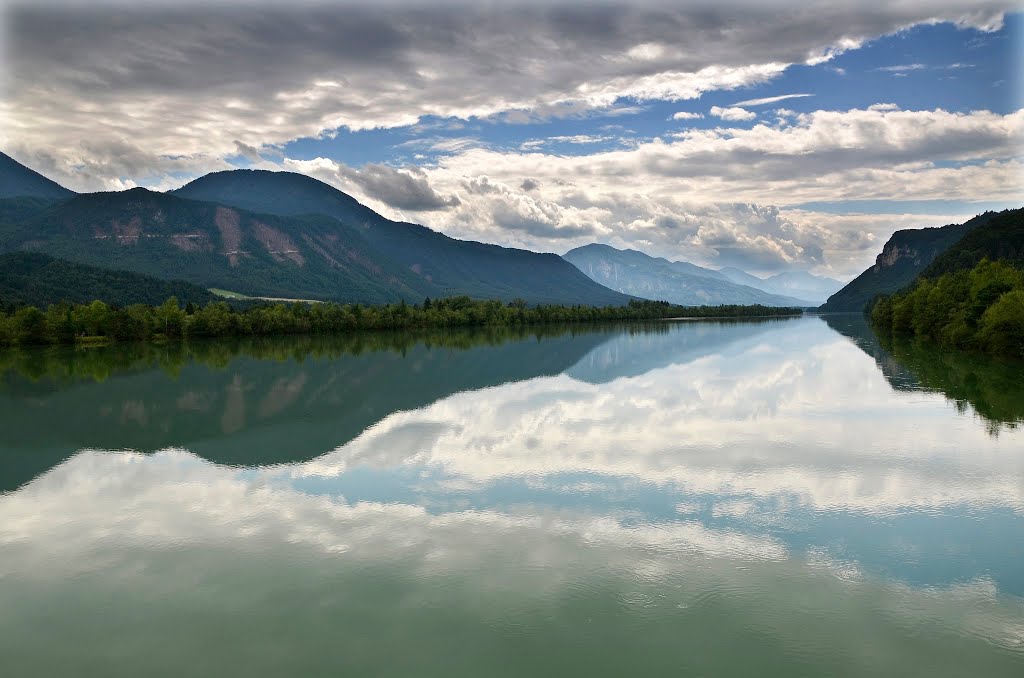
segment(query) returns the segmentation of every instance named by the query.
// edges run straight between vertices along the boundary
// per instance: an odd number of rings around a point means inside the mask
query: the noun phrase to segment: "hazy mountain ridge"
[[[877,256],[875,264],[830,297],[819,309],[824,312],[861,312],[872,299],[881,294],[892,294],[909,284],[935,259],[971,231],[997,216],[996,212],[987,212],[960,224],[950,224],[942,227],[902,230],[894,233]]]
[[[686,305],[755,304],[770,306],[812,306],[810,302],[792,297],[773,294],[751,287],[734,283],[720,272],[702,268],[687,262],[672,262],[665,259],[652,257],[636,250],[620,250],[604,244],[590,244],[569,251],[563,257],[594,280],[604,285],[628,294]]]
[[[829,297],[843,287],[843,283],[832,278],[814,275],[805,271],[792,271],[775,274],[766,278],[760,278],[734,267],[726,267],[718,271],[732,282],[756,288],[772,294],[797,297],[816,303],[822,303]]]

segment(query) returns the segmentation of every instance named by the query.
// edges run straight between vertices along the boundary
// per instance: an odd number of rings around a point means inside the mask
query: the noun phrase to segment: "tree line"
[[[33,306],[7,307],[0,316],[0,345],[57,344],[116,341],[178,340],[201,337],[247,337],[339,333],[361,330],[400,330],[431,328],[538,325],[556,323],[633,321],[679,317],[708,318],[782,316],[802,313],[801,309],[738,305],[687,307],[660,301],[633,300],[626,305],[605,307],[549,305],[531,306],[521,298],[510,302],[473,300],[468,295],[436,300],[426,299],[420,304],[395,303],[383,305],[324,303],[265,303],[234,306],[225,302],[213,302],[200,306],[190,303],[183,307],[174,296],[158,306],[140,304],[118,307],[97,300],[87,304],[57,303],[43,310]]]
[[[873,326],[885,336],[914,336],[948,348],[978,350],[1003,356],[1024,358],[1024,270],[1004,261],[995,262],[984,259],[972,268],[952,271],[935,278],[920,277],[909,289],[892,295],[879,297],[873,304],[870,314]]]

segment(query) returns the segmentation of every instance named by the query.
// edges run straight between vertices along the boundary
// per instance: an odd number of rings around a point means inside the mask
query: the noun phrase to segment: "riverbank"
[[[226,302],[212,302],[200,308],[189,304],[183,308],[174,297],[159,306],[134,305],[118,309],[99,301],[81,305],[55,304],[44,310],[25,306],[0,315],[0,345],[67,344],[97,344],[128,341],[159,342],[201,337],[246,337],[333,334],[364,330],[383,330],[502,326],[507,327],[554,324],[635,321],[640,320],[777,317],[799,315],[803,310],[795,308],[735,305],[687,307],[662,302],[635,300],[626,305],[601,307],[548,305],[529,306],[525,301],[479,301],[463,296],[412,304],[401,303],[376,306],[331,303],[309,304],[267,303],[235,307]]]
[[[914,337],[945,349],[972,350],[1005,357],[1024,358],[1024,271],[1008,263],[983,260],[972,268],[947,273],[935,279],[921,278],[909,289],[893,295],[879,297],[871,307],[870,316],[873,327],[882,335],[888,337]]]

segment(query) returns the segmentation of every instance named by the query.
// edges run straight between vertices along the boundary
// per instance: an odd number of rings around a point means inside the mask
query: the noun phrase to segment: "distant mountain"
[[[938,256],[963,238],[966,234],[997,216],[996,212],[987,212],[961,224],[953,224],[940,227],[896,231],[885,245],[875,264],[830,297],[819,309],[824,312],[862,312],[870,300],[880,294],[892,294],[910,283]]]
[[[125,192],[81,194],[24,221],[0,227],[0,250],[28,249],[84,264],[131,271],[165,279],[181,279],[206,287],[216,287],[255,296],[334,299],[372,303],[404,300],[417,301],[440,290],[380,254],[356,232],[323,215],[292,218],[252,214],[245,211],[137,188]]]
[[[54,199],[61,199],[73,196],[74,192],[61,186],[55,182],[19,163],[9,156],[0,151],[0,198],[27,197]]]
[[[717,271],[721,276],[730,281],[737,284],[753,287],[757,289],[762,289],[758,287],[764,283],[763,279],[753,275],[735,267],[725,267]]]
[[[620,305],[629,301],[628,297],[595,283],[557,255],[537,253],[471,241],[457,240],[420,225],[391,221],[362,205],[352,197],[314,178],[294,173],[253,170],[235,170],[206,175],[175,191],[176,196],[214,202],[256,212],[286,216],[310,214],[324,215],[350,228],[380,255],[397,264],[425,288],[433,289],[431,296],[465,294],[477,298],[510,300],[518,296],[532,303]]]
[[[205,304],[215,298],[207,289],[182,281],[167,281],[135,273],[105,269],[52,258],[42,253],[20,251],[0,255],[0,304],[29,305],[41,308],[63,301],[82,304],[100,300],[121,306],[139,303],[157,306],[174,295],[182,303]]]
[[[594,280],[606,286],[627,294],[686,305],[755,304],[771,306],[812,306],[809,302],[791,297],[773,294],[732,282],[719,272],[701,268],[687,262],[671,262],[662,258],[655,258],[635,250],[621,250],[602,244],[591,244],[568,251],[563,257]]]
[[[734,267],[727,267],[718,271],[732,282],[753,287],[774,294],[797,297],[819,304],[823,302],[831,295],[843,287],[843,283],[832,278],[814,275],[804,271],[785,272],[762,278],[752,275]]]

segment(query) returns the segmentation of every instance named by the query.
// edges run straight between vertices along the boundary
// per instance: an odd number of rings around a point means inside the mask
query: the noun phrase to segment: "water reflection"
[[[180,668],[182,657],[202,657],[201,673],[265,675],[330,671],[419,675],[708,673],[1018,675],[1024,664],[1024,431],[1008,429],[993,438],[979,420],[956,411],[941,394],[909,387],[915,374],[893,361],[888,373],[866,352],[817,318],[756,323],[682,323],[501,339],[459,350],[418,341],[392,349],[324,354],[273,347],[282,360],[258,359],[254,349],[235,352],[215,369],[191,358],[170,372],[136,366],[103,379],[4,377],[2,416],[45,428],[4,441],[5,458],[58,448],[61,462],[0,499],[0,652],[39,674],[51,673],[61,658],[74,657],[83,673],[108,667],[93,649],[123,635],[127,673],[149,660]],[[45,653],[40,643],[57,635],[63,651]],[[59,601],[76,601],[69,615]]]
[[[847,337],[874,359],[892,387],[901,391],[925,390],[944,394],[963,413],[972,411],[985,420],[990,433],[995,436],[1003,429],[1015,429],[1024,422],[1024,363],[996,358],[984,354],[943,351],[930,344],[903,338],[883,337],[873,333],[862,314],[838,314],[822,316],[831,328]]]

